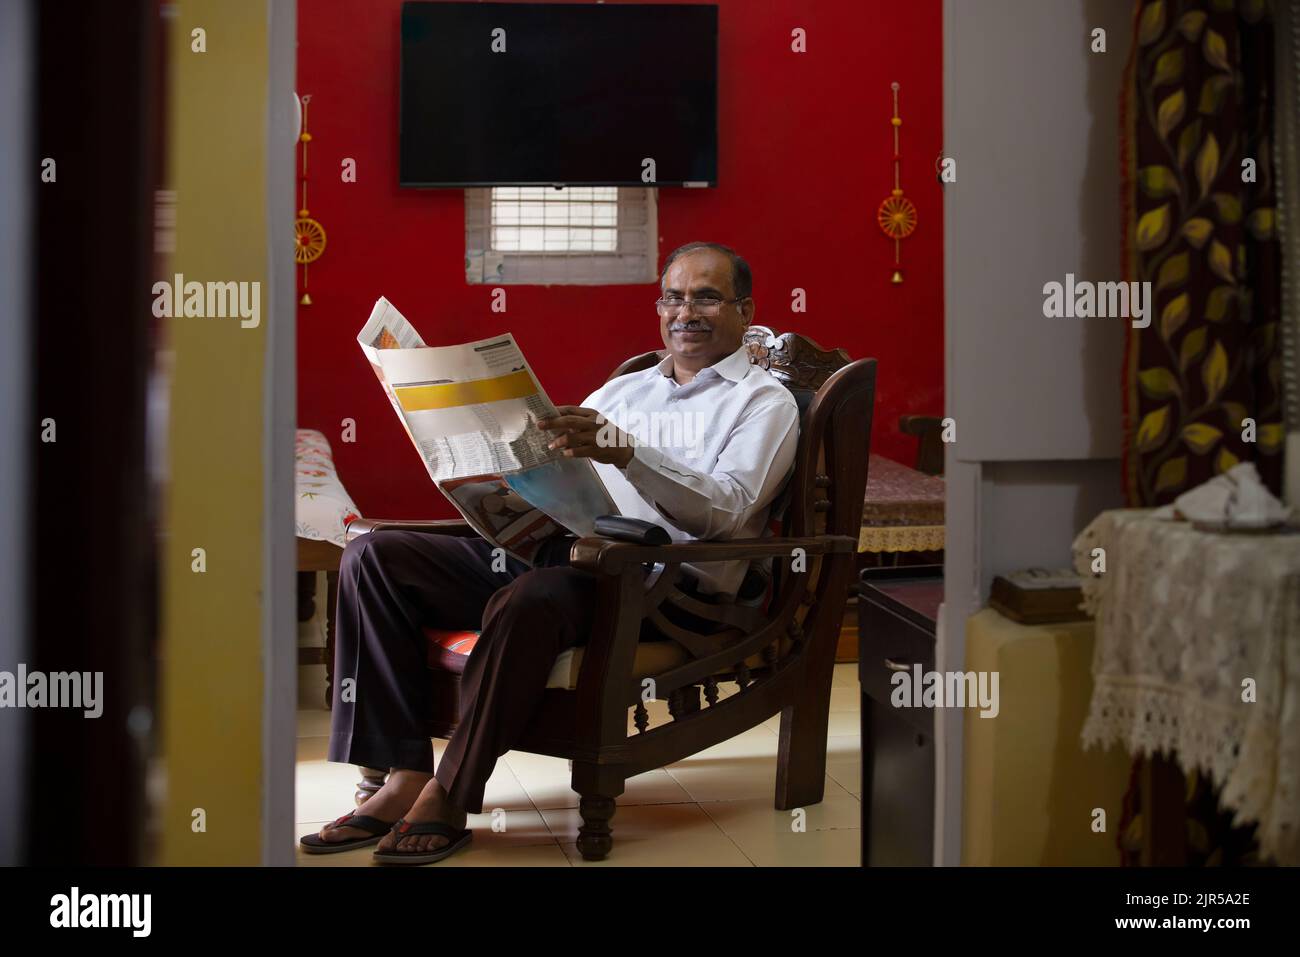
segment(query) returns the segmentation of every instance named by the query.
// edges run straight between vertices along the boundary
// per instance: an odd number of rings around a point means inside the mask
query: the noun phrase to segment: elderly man
[[[383,529],[350,542],[342,559],[337,619],[334,705],[329,760],[392,769],[383,787],[352,813],[301,839],[305,851],[320,853],[377,843],[376,861],[430,864],[467,844],[466,813],[480,813],[485,785],[498,757],[515,745],[541,699],[549,672],[558,654],[585,641],[594,616],[595,582],[591,574],[568,566],[569,538],[548,542],[532,568],[510,557],[505,573],[492,570],[492,548],[485,540]],[[783,384],[749,363],[741,339],[754,314],[749,265],[731,249],[715,243],[691,243],[672,252],[664,264],[657,310],[667,356],[657,367],[617,378],[589,396],[581,406],[560,406],[557,417],[539,423],[564,456],[591,458],[621,514],[664,525],[676,540],[756,537],[763,533],[771,504],[792,471],[799,427],[796,402]],[[462,715],[434,774],[432,746],[425,727],[430,695],[422,627],[483,630],[461,676]],[[747,570],[743,562],[702,564],[689,570],[700,593],[734,594]],[[653,442],[664,421],[685,447]],[[340,694],[341,681],[354,680],[353,694]]]

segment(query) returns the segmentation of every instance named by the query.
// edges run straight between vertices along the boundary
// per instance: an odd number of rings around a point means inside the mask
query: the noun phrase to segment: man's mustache
[[[674,322],[669,327],[669,332],[682,332],[686,331],[695,332],[711,332],[713,329],[712,325],[702,321],[695,320],[691,320],[686,322]]]

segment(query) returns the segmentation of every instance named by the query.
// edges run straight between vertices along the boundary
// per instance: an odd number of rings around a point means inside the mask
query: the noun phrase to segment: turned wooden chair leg
[[[582,822],[577,840],[577,847],[584,860],[597,861],[604,860],[612,848],[612,830],[610,823],[616,809],[616,802],[614,798],[595,796],[581,796],[579,809]]]
[[[358,767],[363,779],[358,783],[354,802],[359,805],[379,791],[385,782],[387,771],[362,767]]]
[[[579,812],[582,819],[576,846],[585,861],[602,861],[612,850],[612,830],[610,823],[615,813],[617,796],[624,791],[624,777],[621,767],[574,761],[573,788],[580,796]]]

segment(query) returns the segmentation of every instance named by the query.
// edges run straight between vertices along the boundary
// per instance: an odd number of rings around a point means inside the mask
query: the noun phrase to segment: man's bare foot
[[[384,785],[353,812],[367,815],[382,821],[394,822],[403,816],[416,800],[427,782],[433,779],[431,773],[402,769],[392,769]],[[321,840],[330,843],[373,836],[368,832],[356,827],[344,826],[339,827],[332,824],[324,825],[319,833]]]
[[[443,788],[435,778],[430,777],[413,804],[402,816],[407,822],[418,823],[438,821],[459,829],[464,829],[467,818],[466,811],[451,804]],[[400,837],[390,831],[376,846],[376,852],[386,852],[394,849],[412,853],[423,853],[435,851],[449,844],[449,838],[435,834],[424,834]]]

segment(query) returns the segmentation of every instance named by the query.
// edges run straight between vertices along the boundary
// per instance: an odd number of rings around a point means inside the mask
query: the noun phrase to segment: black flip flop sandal
[[[372,845],[377,843],[395,826],[371,816],[348,813],[330,823],[334,827],[348,826],[368,831],[370,836],[352,838],[334,842],[323,840],[318,833],[306,835],[300,838],[300,845],[305,853],[318,854],[335,853]]]
[[[415,836],[429,834],[448,838],[449,844],[431,851],[417,852],[394,849],[389,851],[375,851],[372,856],[376,862],[391,864],[425,864],[437,862],[455,853],[469,843],[473,833],[467,829],[459,829],[442,822],[408,822],[401,818],[392,827],[392,832],[400,837]]]

